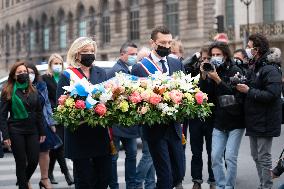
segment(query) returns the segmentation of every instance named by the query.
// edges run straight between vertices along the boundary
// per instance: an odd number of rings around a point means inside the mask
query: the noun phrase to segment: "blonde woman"
[[[65,129],[65,157],[69,158],[73,160],[75,187],[77,189],[89,189],[93,188],[106,189],[110,181],[111,175],[110,139],[106,128],[100,127],[92,128],[85,124],[80,127],[75,132],[71,132],[67,129]],[[83,77],[82,79],[87,79],[90,83],[95,84],[100,83],[107,80],[106,72],[102,69],[93,65],[97,48],[95,41],[90,38],[84,37],[80,37],[73,42],[67,54],[67,63],[69,68],[64,71],[59,80],[57,90],[57,99],[64,93],[63,86],[67,86],[70,85],[70,81]]]
[[[50,56],[48,63],[48,68],[47,73],[42,76],[42,78],[45,82],[47,86],[49,100],[51,104],[52,109],[56,108],[56,94],[57,84],[59,80],[60,75],[62,72],[64,68],[64,64],[63,59],[60,55],[55,53]],[[50,160],[48,172],[48,176],[52,184],[58,184],[58,182],[54,179],[53,172],[56,161],[57,160],[60,167],[61,171],[65,176],[66,181],[68,185],[72,185],[74,183],[73,179],[70,174],[64,157],[64,145],[62,145],[62,146],[56,149],[54,149],[50,150]],[[62,125],[56,125],[56,132],[60,138],[64,141],[64,129]]]

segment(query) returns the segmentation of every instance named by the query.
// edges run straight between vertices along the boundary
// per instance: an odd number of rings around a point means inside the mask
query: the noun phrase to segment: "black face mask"
[[[16,79],[18,83],[22,84],[29,81],[29,74],[27,73],[23,73],[18,75],[17,74]]]
[[[171,51],[170,50],[170,46],[169,48],[162,46],[158,45],[157,49],[155,50],[157,54],[161,57],[164,57],[169,55]]]
[[[95,59],[95,55],[93,54],[81,54],[81,62],[80,63],[85,66],[88,67],[90,67],[94,61]]]

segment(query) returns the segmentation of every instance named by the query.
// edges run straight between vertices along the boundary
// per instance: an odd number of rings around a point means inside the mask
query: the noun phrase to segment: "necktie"
[[[162,66],[163,73],[166,73],[167,71],[167,69],[165,65],[165,60],[161,59],[159,62],[163,65]]]

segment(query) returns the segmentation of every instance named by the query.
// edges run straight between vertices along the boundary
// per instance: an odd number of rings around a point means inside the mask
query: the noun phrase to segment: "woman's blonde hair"
[[[68,49],[67,58],[67,63],[68,65],[73,67],[78,68],[80,67],[80,63],[78,59],[76,58],[77,54],[81,49],[87,45],[93,45],[95,50],[95,54],[97,51],[97,46],[95,41],[88,37],[79,37],[73,42],[69,50]]]
[[[52,66],[53,60],[57,58],[58,59],[62,62],[62,71],[64,68],[64,62],[62,57],[60,57],[62,56],[56,53],[52,54],[51,54],[50,58],[49,56],[48,65],[47,74],[52,75],[53,75],[53,71]]]

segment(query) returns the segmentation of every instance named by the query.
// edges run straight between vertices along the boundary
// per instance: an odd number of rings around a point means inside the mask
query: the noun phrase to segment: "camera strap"
[[[284,152],[284,147],[280,155],[279,159],[281,159],[282,156]]]

